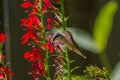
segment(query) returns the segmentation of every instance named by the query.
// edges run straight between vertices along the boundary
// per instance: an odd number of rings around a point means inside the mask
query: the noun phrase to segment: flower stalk
[[[65,18],[65,13],[64,4],[64,0],[61,0],[61,4],[60,2],[61,7],[62,19],[62,24],[63,30],[66,30],[67,24]]]
[[[48,16],[50,11],[50,13],[55,10],[55,8],[50,1],[51,0],[33,0],[33,2],[32,2],[28,0],[26,1],[25,1],[21,4],[22,8],[27,9],[31,10],[29,11],[31,12],[28,12],[29,17],[25,18],[21,20],[22,24],[20,25],[25,27],[25,31],[27,31],[27,33],[23,35],[21,39],[23,40],[22,43],[22,44],[26,44],[26,43],[30,45],[32,47],[32,51],[28,51],[24,54],[24,58],[29,60],[33,65],[32,64],[32,69],[29,73],[29,75],[32,75],[34,80],[39,79],[37,78],[42,76],[44,77],[48,80],[51,80],[49,70],[49,53],[53,53],[53,46],[50,41],[50,37],[48,35],[49,31],[51,27],[51,25],[53,21],[53,18],[52,20],[51,16],[52,15]],[[47,25],[46,23],[47,20]],[[43,56],[42,54],[43,52]]]
[[[70,64],[70,59],[67,47],[65,50],[65,55],[66,59],[67,63],[66,61],[67,65],[67,72],[68,70],[67,75],[67,80],[71,80],[71,64],[70,66],[71,62]],[[65,15],[65,11],[64,7],[65,9],[64,4],[64,0],[61,0],[61,4],[60,2],[61,7],[62,19],[62,23],[63,31],[65,31],[67,27],[67,23]]]
[[[5,60],[5,56],[3,52],[4,52],[3,49],[4,44],[7,36],[5,33],[0,33],[0,80],[10,80],[10,76],[14,75],[13,74],[13,72],[9,70],[9,68],[6,64]]]
[[[45,53],[45,64],[46,72],[48,76],[46,78],[47,80],[51,80],[49,70],[49,60],[48,62],[49,56],[49,52],[48,52],[46,44],[47,44],[46,39],[46,35],[44,23],[44,14],[42,10],[43,8],[43,4],[42,0],[39,0],[40,4],[40,17],[42,29],[42,32],[44,45],[45,51],[44,49]]]
[[[68,70],[67,74],[68,72],[67,76],[67,80],[71,80],[71,68],[70,63],[71,65],[70,61],[70,58],[68,52],[68,51],[67,47],[65,52],[66,56],[67,66],[67,72]]]

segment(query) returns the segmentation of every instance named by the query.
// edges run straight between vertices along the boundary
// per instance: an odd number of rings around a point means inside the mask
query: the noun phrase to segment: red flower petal
[[[23,40],[22,43],[22,44],[26,44],[27,43],[29,39],[30,39],[34,40],[32,41],[38,43],[40,40],[39,36],[33,31],[35,30],[29,30],[27,33],[22,36],[21,40]]]
[[[20,21],[22,22],[21,26],[24,26],[28,28],[29,29],[34,29],[32,28],[36,29],[39,29],[40,31],[41,27],[41,25],[40,27],[41,23],[38,17],[35,15],[31,13],[30,13],[28,18],[24,18]],[[35,26],[35,27],[34,28],[34,26]]]
[[[53,21],[52,17],[49,17],[47,20],[48,23],[52,23]]]
[[[44,3],[49,3],[51,1],[49,0],[43,0]]]
[[[39,53],[43,52],[37,48],[33,48],[32,51],[27,52],[24,54],[24,58],[27,59],[28,59],[28,61],[32,62],[41,61],[39,62],[44,62],[44,60],[41,54]]]
[[[0,43],[4,43],[5,40],[7,36],[5,33],[0,33]]]
[[[44,4],[43,8],[43,12],[47,12],[48,6]]]
[[[50,0],[43,0],[44,3],[43,8],[43,12],[47,12],[48,7],[49,8],[53,10],[54,11],[56,11],[56,8],[51,4]]]
[[[61,1],[59,0],[53,0],[57,3],[59,3]]]
[[[51,53],[55,52],[54,51],[54,46],[48,41],[46,44],[47,51],[48,49],[50,52]]]
[[[49,24],[45,27],[49,30],[51,29],[51,25]]]
[[[24,55],[25,60],[26,59],[30,57],[31,53],[30,52],[26,52]]]
[[[50,45],[50,53],[53,53],[54,51],[54,47],[51,43]]]
[[[28,8],[34,6],[28,1],[26,1],[20,5],[24,8]]]

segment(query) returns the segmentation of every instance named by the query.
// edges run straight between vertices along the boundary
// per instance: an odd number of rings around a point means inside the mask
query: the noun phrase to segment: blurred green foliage
[[[102,69],[101,69],[96,66],[95,66],[89,65],[91,66],[87,66],[85,70],[84,69],[85,76],[89,78],[93,78],[97,80],[102,80],[100,79],[105,80],[110,80],[110,74],[104,66]]]
[[[102,8],[99,12],[99,13],[95,22],[94,28],[93,31],[94,39],[98,48],[99,52],[104,52],[105,49],[110,35],[112,28],[114,20],[114,18],[115,14],[118,8],[118,6],[117,2],[112,0],[113,1],[110,1],[104,6]]]

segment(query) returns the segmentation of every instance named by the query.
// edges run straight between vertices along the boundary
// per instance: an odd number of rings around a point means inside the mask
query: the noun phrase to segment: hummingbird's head
[[[67,39],[71,39],[72,37],[72,33],[71,35],[70,31],[64,31],[64,35],[65,35]]]

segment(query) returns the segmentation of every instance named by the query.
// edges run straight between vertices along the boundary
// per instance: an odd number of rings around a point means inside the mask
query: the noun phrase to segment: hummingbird
[[[58,32],[54,33],[54,34],[51,39],[51,43],[53,43],[53,44],[58,46],[60,50],[60,51],[64,52],[65,50],[65,48],[67,48],[72,51],[83,57],[85,60],[86,56],[83,55],[81,51],[80,51],[78,46],[76,44],[73,38],[71,33],[69,32],[71,31],[65,31],[62,33]]]

